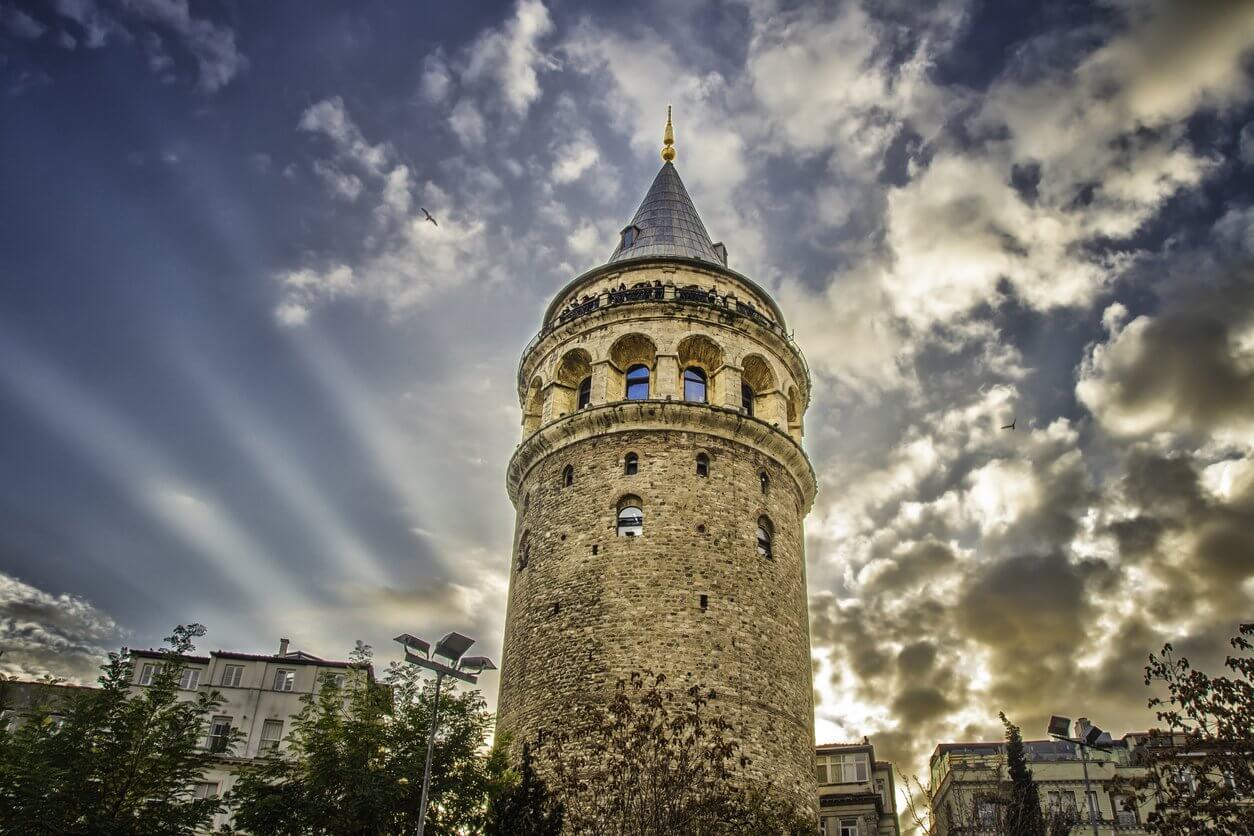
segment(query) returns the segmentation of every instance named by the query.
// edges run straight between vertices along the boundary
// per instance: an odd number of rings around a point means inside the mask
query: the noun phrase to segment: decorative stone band
[[[817,484],[813,469],[804,451],[791,436],[770,424],[736,410],[702,403],[658,400],[631,400],[589,407],[551,422],[524,440],[514,453],[507,471],[507,487],[511,500],[517,505],[520,486],[531,469],[544,458],[582,440],[605,437],[620,432],[649,430],[703,434],[746,445],[774,459],[790,473],[802,498],[801,516],[808,513],[817,492]]]

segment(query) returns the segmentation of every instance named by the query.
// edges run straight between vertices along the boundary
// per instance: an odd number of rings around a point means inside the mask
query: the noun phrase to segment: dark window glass
[[[742,398],[742,407],[747,415],[751,417],[754,415],[754,393],[752,388],[747,384],[742,384],[741,390]]]
[[[700,477],[707,477],[709,472],[709,457],[702,453],[696,457],[696,474]]]
[[[622,248],[629,248],[634,244],[636,231],[635,227],[629,227],[622,232]]]
[[[626,399],[640,400],[649,398],[649,380],[650,372],[648,367],[642,364],[632,365],[627,371],[626,378]]]
[[[765,517],[760,517],[758,523],[756,535],[757,543],[757,551],[760,556],[769,559],[773,559],[773,530],[770,521]]]
[[[624,475],[635,475],[638,471],[638,456],[634,453],[629,453],[625,455],[624,466]]]
[[[759,474],[760,487],[762,495],[766,495],[769,491],[770,481],[769,477],[765,471],[764,471]]]
[[[573,484],[573,466],[569,465],[565,467],[563,474],[563,484],[566,488]]]
[[[578,409],[582,409],[590,405],[591,395],[591,391],[592,377],[586,377],[580,383],[578,389]]]
[[[690,367],[684,370],[684,401],[707,402],[707,379],[705,371],[696,367]]]

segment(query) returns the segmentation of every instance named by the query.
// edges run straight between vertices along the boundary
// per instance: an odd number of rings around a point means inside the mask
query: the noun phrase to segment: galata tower
[[[728,266],[728,247],[712,242],[676,169],[673,132],[668,112],[660,170],[606,263],[575,278],[552,299],[537,335],[522,353],[517,382],[523,412],[522,439],[508,467],[507,484],[517,516],[499,698],[498,734],[511,732],[519,745],[543,728],[562,728],[577,704],[606,699],[617,681],[639,671],[662,673],[677,691],[699,682],[717,692],[713,708],[734,726],[753,779],[768,780],[811,810],[815,803],[812,685],[803,522],[816,494],[816,480],[801,443],[811,378],[779,308],[766,290]]]

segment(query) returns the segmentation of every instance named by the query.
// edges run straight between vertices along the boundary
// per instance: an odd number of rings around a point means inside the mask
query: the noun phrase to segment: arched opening
[[[803,406],[797,388],[789,386],[786,402],[786,418],[790,434],[799,442],[803,435],[803,429],[801,415]]]
[[[555,418],[570,414],[590,404],[591,400],[591,381],[592,371],[590,354],[582,348],[576,348],[567,352],[558,363],[555,375],[555,386],[553,390],[554,404],[551,416]],[[584,384],[587,380],[587,403],[584,402]]]
[[[579,383],[577,398],[577,409],[583,409],[589,406],[591,402],[592,376],[587,376]]]
[[[742,407],[747,414],[769,422],[778,420],[777,408],[772,408],[772,403],[776,398],[777,385],[775,376],[766,360],[761,355],[751,354],[743,358],[741,375],[742,383]]]
[[[637,454],[633,452],[628,452],[624,458],[624,475],[637,475],[639,459]]]
[[[708,403],[707,390],[707,376],[704,370],[696,366],[685,368],[683,375],[684,387],[684,401]]]
[[[543,384],[541,378],[536,375],[528,386],[524,408],[523,423],[523,430],[524,436],[528,436],[539,429],[543,414]]]
[[[754,417],[754,390],[746,383],[742,382],[741,389],[741,406],[746,415],[750,417]]]
[[[758,556],[768,559],[773,559],[773,527],[769,519],[765,516],[761,516],[758,520],[756,533],[757,549]]]
[[[528,566],[530,555],[530,548],[529,531],[524,531],[519,542],[517,557],[517,568],[520,572]]]
[[[770,487],[770,480],[769,475],[764,471],[760,471],[759,476],[760,488],[762,495],[767,495]]]
[[[568,465],[563,469],[562,481],[563,487],[569,487],[573,485],[574,471],[572,465]]]
[[[699,477],[706,478],[709,474],[709,457],[704,453],[699,453],[696,457],[696,475]]]
[[[636,364],[628,368],[626,375],[625,397],[629,400],[648,400],[649,394],[650,372],[649,367],[643,364]]]
[[[616,529],[618,536],[634,537],[643,535],[644,519],[642,507],[643,503],[636,495],[626,495],[619,500],[618,505]]]

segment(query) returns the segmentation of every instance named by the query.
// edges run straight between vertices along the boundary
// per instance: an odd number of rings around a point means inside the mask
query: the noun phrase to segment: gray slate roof
[[[699,259],[717,264],[723,264],[674,165],[668,161],[662,166],[630,224],[640,228],[640,233],[632,246],[623,249],[621,240],[607,262],[647,256],[675,256]]]

